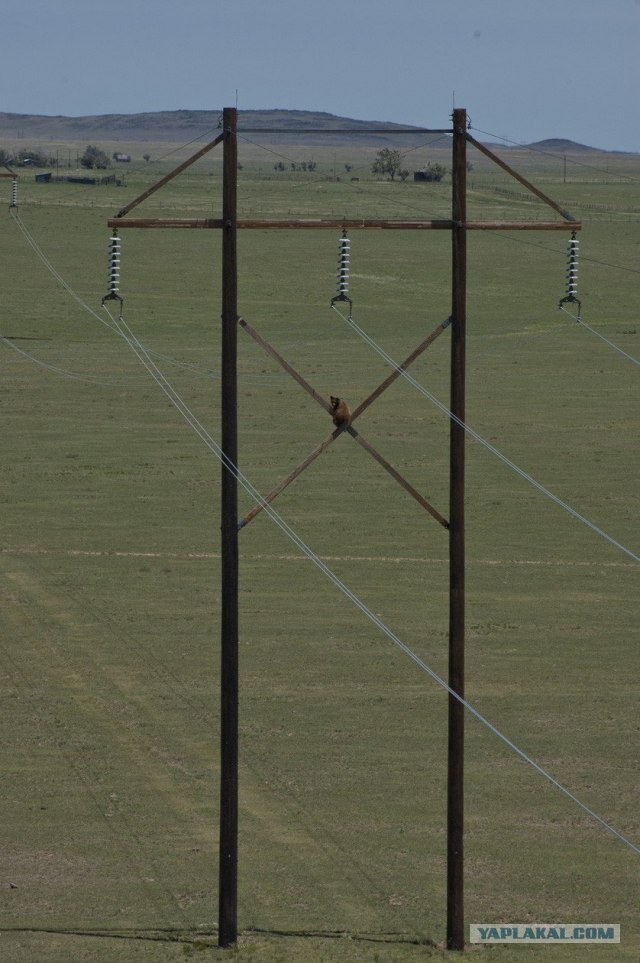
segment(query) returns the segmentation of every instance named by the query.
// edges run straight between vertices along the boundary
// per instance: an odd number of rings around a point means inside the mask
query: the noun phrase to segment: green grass
[[[262,513],[241,534],[241,732],[240,943],[233,951],[216,949],[218,764],[219,466],[122,343],[57,285],[6,214],[0,234],[3,269],[2,335],[35,358],[74,377],[47,370],[0,343],[2,410],[1,668],[3,677],[1,842],[3,902],[0,945],[3,960],[237,959],[244,961],[408,961],[445,958],[446,697],[341,595]],[[468,441],[467,696],[484,715],[594,810],[638,843],[637,578],[635,563],[526,484],[478,443]],[[520,467],[630,550],[638,547],[637,368],[556,309],[564,284],[566,234],[474,232],[469,239],[468,423]],[[606,960],[636,961],[639,951],[637,858],[470,718],[467,723],[466,922],[620,922],[623,942],[606,950]],[[447,674],[447,536],[349,437],[342,437],[274,503],[284,518],[353,591],[438,673]],[[240,311],[323,395],[339,394],[355,405],[390,371],[331,311],[338,238],[331,232],[255,232],[240,235]],[[123,231],[122,287],[127,320],[144,344],[187,367],[161,366],[208,431],[219,437],[220,239],[216,232]],[[580,290],[587,322],[635,357],[640,357],[635,259],[640,199],[636,158],[588,155],[564,183],[562,160],[521,154],[515,166],[582,217]],[[352,232],[353,317],[395,358],[401,360],[450,310],[450,242],[446,232]],[[450,185],[377,184],[369,173],[370,154],[317,153],[318,174],[274,173],[274,155],[244,145],[240,187],[241,212],[256,215],[446,216]],[[96,312],[107,285],[107,219],[181,157],[129,171],[126,188],[20,184],[20,216],[58,272]],[[330,419],[241,331],[239,337],[240,468],[266,493],[330,431]],[[403,382],[397,382],[362,418],[358,428],[445,516],[448,511],[448,427],[445,416]],[[212,156],[144,205],[148,215],[215,216],[220,204],[220,159]],[[475,157],[470,182],[471,217],[549,217],[519,186]],[[445,332],[411,371],[445,404],[449,395],[449,335]],[[544,960],[601,961],[602,948],[547,947]],[[535,947],[496,947],[471,954],[500,963],[533,959]],[[332,181],[333,168],[349,161],[360,181]]]

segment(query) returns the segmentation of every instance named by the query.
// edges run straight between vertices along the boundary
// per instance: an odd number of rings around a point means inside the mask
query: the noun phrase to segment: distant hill
[[[206,136],[214,137],[221,124],[222,112],[207,110],[177,110],[130,114],[114,114],[74,117],[0,113],[0,138],[42,141],[163,141],[181,143]],[[419,129],[389,122],[356,120],[321,112],[272,109],[274,110],[239,111],[238,120],[239,131],[251,131],[252,138],[261,142],[319,144],[329,146],[351,142],[380,144],[386,140],[382,131],[387,130],[416,132],[390,135],[389,142],[402,146],[428,142],[429,138]]]
[[[602,152],[595,148],[584,145],[567,139],[557,138],[551,138],[525,145],[530,149],[560,153]]]
[[[109,114],[74,117],[8,113],[0,113],[0,139],[23,140],[32,144],[49,141],[124,142],[162,142],[183,143],[208,136],[214,137],[221,121],[222,110],[181,110],[125,114]],[[329,113],[299,110],[268,109],[239,111],[238,124],[240,132],[251,131],[251,138],[259,142],[333,146],[348,144],[376,145],[387,144],[400,148],[428,144],[431,139],[441,140],[442,135],[427,135],[418,128],[385,121],[372,121],[341,117]],[[522,146],[555,153],[579,153],[599,150],[565,139],[553,138]],[[384,130],[397,132],[385,136]],[[501,151],[510,148],[500,145]]]

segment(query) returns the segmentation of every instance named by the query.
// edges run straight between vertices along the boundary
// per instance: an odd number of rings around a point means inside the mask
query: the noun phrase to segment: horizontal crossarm
[[[463,226],[467,230],[489,230],[504,231],[537,230],[549,231],[578,230],[581,225],[576,221],[569,222],[532,220],[528,221],[467,221],[462,225],[456,225],[453,221],[447,220],[412,221],[367,219],[351,221],[342,219],[325,220],[295,219],[241,219],[236,220],[236,229],[241,230],[257,229],[262,230],[280,229],[287,230],[343,229],[356,230],[451,230],[455,227]],[[123,229],[223,229],[224,221],[220,218],[131,218],[119,216],[107,219],[107,225],[112,228]]]

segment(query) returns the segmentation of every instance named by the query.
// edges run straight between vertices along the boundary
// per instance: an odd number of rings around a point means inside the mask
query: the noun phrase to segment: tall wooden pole
[[[452,276],[451,407],[452,417],[450,431],[450,523],[449,536],[450,558],[449,647],[449,687],[464,698],[465,597],[464,469],[465,465],[465,432],[460,423],[465,421],[466,263],[466,138],[467,122],[465,109],[457,109],[453,111]],[[464,793],[464,708],[456,698],[449,694],[448,713],[448,790],[447,813],[447,948],[454,950],[464,950],[464,892],[463,857]]]
[[[222,558],[221,617],[221,754],[219,864],[219,945],[226,948],[237,941],[238,767],[238,699],[239,677],[238,654],[238,516],[237,479],[234,472],[237,465],[237,262],[236,235],[237,205],[237,110],[227,107],[223,114],[223,215],[222,238],[222,416],[221,434],[223,459],[221,485],[221,554]]]

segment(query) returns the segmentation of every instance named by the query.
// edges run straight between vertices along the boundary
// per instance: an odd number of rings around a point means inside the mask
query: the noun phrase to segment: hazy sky
[[[429,127],[447,127],[453,105],[467,108],[474,129],[521,142],[559,136],[604,149],[640,151],[640,0],[339,0],[59,0],[31,0],[4,4],[0,40],[0,111],[72,116],[179,109],[218,109],[238,103],[240,109],[286,108],[324,111],[356,119],[391,121]]]

